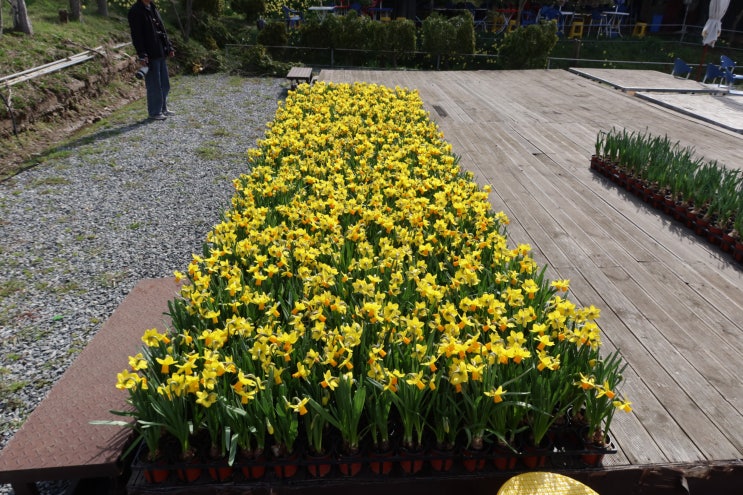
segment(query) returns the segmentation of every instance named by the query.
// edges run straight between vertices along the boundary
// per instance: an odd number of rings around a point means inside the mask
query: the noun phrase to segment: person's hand
[[[172,48],[169,52],[169,57],[171,57],[171,58],[175,56],[175,52]]]
[[[141,66],[148,66],[149,62],[148,56],[146,56],[144,57],[139,59],[140,61]]]

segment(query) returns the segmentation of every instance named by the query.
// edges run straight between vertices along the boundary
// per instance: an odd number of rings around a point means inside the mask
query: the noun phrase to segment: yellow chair
[[[538,471],[536,472],[529,472],[514,476],[504,483],[496,494],[498,495],[597,495],[599,494],[583,483],[569,477],[555,473]]]
[[[582,39],[584,27],[584,21],[580,20],[574,20],[571,25],[570,32],[569,30],[568,38],[572,39],[574,38],[578,38]]]
[[[641,22],[637,22],[634,27],[633,30],[632,36],[635,37],[642,38],[645,36],[647,28],[647,23]]]
[[[516,20],[512,19],[509,22],[508,28],[507,32],[510,33],[514,31],[518,28],[518,24]]]

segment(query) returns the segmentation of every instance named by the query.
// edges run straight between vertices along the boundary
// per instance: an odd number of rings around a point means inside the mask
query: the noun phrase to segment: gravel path
[[[246,150],[265,134],[265,124],[273,119],[278,101],[286,96],[282,79],[248,79],[219,75],[175,78],[169,106],[178,113],[164,122],[147,122],[144,100],[116,113],[88,136],[51,152],[38,166],[0,184],[0,395],[0,450],[139,279],[172,276],[173,270],[185,270],[193,253],[199,253],[207,232],[217,223],[233,194],[232,179],[247,171]],[[59,486],[47,485],[45,493],[59,493]],[[0,495],[12,493],[8,485],[0,485]],[[116,377],[109,377],[113,388]]]

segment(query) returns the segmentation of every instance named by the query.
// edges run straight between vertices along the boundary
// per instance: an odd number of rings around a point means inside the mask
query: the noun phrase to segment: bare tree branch
[[[8,87],[8,99],[0,92],[0,97],[5,105],[11,118],[14,136],[18,137],[17,123],[16,122],[14,113],[12,109],[11,102],[11,89],[12,88]]]

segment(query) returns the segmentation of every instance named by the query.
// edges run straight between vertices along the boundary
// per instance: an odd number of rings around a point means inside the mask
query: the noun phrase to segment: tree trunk
[[[13,29],[29,35],[33,35],[33,31],[26,6],[25,0],[15,0],[14,5],[11,1],[13,13]]]
[[[526,4],[527,0],[519,0],[518,2],[518,6],[516,14],[516,28],[520,27],[521,25],[521,21],[522,13]]]
[[[186,0],[186,26],[184,32],[184,42],[188,42],[190,37],[192,23],[193,11],[193,0]]]
[[[72,21],[78,21],[78,22],[82,20],[82,9],[81,0],[69,0],[70,13],[69,18]]]
[[[103,17],[108,17],[109,13],[108,12],[107,0],[97,0],[97,14]]]
[[[190,23],[188,27],[189,30],[187,31],[182,22],[181,17],[179,13],[179,8],[175,0],[171,0],[173,10],[176,15],[177,20],[184,42],[188,42],[190,35]],[[192,7],[187,5],[186,7],[188,11],[192,11]]]

